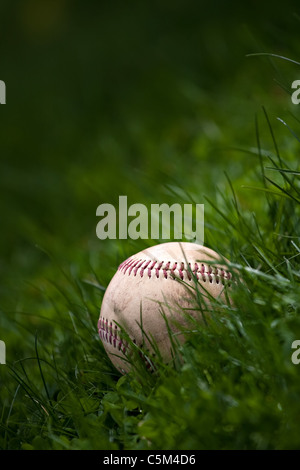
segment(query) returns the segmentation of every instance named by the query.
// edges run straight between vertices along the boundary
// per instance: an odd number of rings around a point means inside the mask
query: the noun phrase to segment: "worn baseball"
[[[107,288],[103,298],[98,325],[99,335],[106,351],[115,367],[123,374],[129,372],[132,366],[129,360],[133,344],[139,348],[139,352],[143,351],[143,359],[148,369],[153,369],[152,358],[157,347],[165,363],[172,359],[172,342],[169,334],[176,336],[181,344],[186,340],[181,327],[187,326],[190,318],[201,317],[201,312],[199,308],[199,297],[208,310],[212,298],[225,301],[225,291],[231,284],[232,275],[227,266],[228,260],[206,247],[194,243],[182,242],[169,242],[150,247],[132,256],[121,263]]]

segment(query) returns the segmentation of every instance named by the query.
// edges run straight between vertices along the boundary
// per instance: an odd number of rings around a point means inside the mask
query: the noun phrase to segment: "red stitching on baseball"
[[[113,325],[111,321],[108,325],[108,320],[101,316],[99,317],[98,324],[98,333],[101,340],[112,345],[113,347],[117,349],[125,355],[129,347],[127,341],[123,341],[118,334],[118,329],[117,325],[114,325],[114,331],[113,329]],[[150,370],[154,370],[151,361],[146,354],[139,351],[140,357],[144,360],[146,367]],[[132,342],[136,344],[136,340],[134,338]]]
[[[196,261],[193,266],[188,262],[188,269],[184,262],[174,262],[171,267],[171,262],[144,260],[136,260],[133,258],[129,258],[121,263],[118,269],[121,272],[125,275],[126,273],[130,276],[133,271],[134,276],[140,275],[142,278],[147,271],[148,278],[152,278],[152,274],[158,279],[162,271],[163,278],[167,279],[169,272],[170,277],[174,279],[178,277],[183,281],[185,276],[190,280],[192,280],[193,274],[197,280],[207,281],[211,283],[215,282],[217,284],[221,283],[223,284],[227,281],[231,281],[232,275],[229,271],[225,271],[224,268],[220,268],[209,265],[206,265],[202,262],[200,266]]]
[[[118,329],[116,324],[114,327],[114,331],[113,329],[113,325],[111,321],[108,325],[108,320],[100,316],[98,323],[98,331],[100,339],[105,342],[110,344],[114,347],[116,348],[124,354],[125,354],[128,347],[128,346],[127,342],[124,342],[118,335]]]

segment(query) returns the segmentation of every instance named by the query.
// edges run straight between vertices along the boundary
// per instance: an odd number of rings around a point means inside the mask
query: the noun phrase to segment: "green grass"
[[[235,306],[213,314],[207,326],[196,321],[185,345],[179,349],[184,363],[175,367],[161,366],[157,374],[133,372],[121,378],[110,363],[97,336],[96,325],[105,285],[109,282],[110,272],[103,274],[100,267],[86,279],[72,269],[61,269],[52,259],[51,276],[31,286],[38,312],[19,312],[12,323],[15,336],[23,340],[21,358],[0,369],[2,383],[1,448],[44,449],[273,449],[299,448],[297,417],[299,409],[299,369],[291,362],[292,342],[300,337],[299,307],[300,303],[299,276],[299,206],[300,196],[299,169],[292,161],[284,159],[276,149],[274,155],[265,156],[262,147],[257,151],[255,172],[260,179],[253,179],[251,186],[261,190],[253,197],[254,206],[259,203],[259,210],[244,209],[232,183],[227,180],[227,191],[206,205],[206,219],[209,223],[206,235],[208,245],[225,253],[240,272],[243,283],[237,283],[233,295]],[[107,256],[113,268],[118,266],[113,256]]]
[[[123,8],[112,16],[109,7],[103,11],[101,32],[90,14],[83,18],[79,7],[59,39],[43,43],[29,35],[23,45],[19,38],[20,55],[28,61],[24,82],[29,90],[36,90],[36,99],[17,90],[18,64],[7,66],[8,81],[16,94],[2,121],[2,152],[9,157],[1,163],[0,188],[7,197],[0,200],[1,213],[5,221],[0,236],[2,250],[0,272],[0,339],[7,343],[7,365],[0,365],[0,449],[169,449],[300,449],[298,422],[300,395],[299,366],[292,363],[292,342],[300,338],[300,225],[299,110],[290,100],[290,86],[300,72],[297,64],[271,56],[250,56],[246,54],[269,51],[297,61],[298,19],[287,14],[283,26],[249,13],[250,32],[229,16],[226,28],[221,11],[213,28],[203,21],[201,30],[191,11],[171,12],[174,23],[164,24],[164,8],[146,22],[142,7],[132,16]],[[184,345],[176,347],[181,360],[172,365],[160,364],[153,375],[140,368],[122,377],[109,361],[96,331],[103,294],[119,263],[156,240],[100,241],[95,236],[97,206],[104,202],[117,204],[119,195],[128,195],[128,203],[196,202],[205,204],[205,245],[223,254],[240,273],[241,280],[233,288],[234,307],[215,308],[205,324],[195,321]],[[66,43],[70,63],[57,86],[51,89],[50,65],[58,73],[67,58],[59,46]],[[196,50],[187,47],[195,42],[203,45],[201,61]],[[118,75],[116,63],[128,72],[128,77]],[[49,91],[44,107],[39,104],[48,85]],[[285,43],[277,30],[286,27]],[[125,61],[131,56],[134,71]],[[9,64],[8,55],[3,55],[3,64]],[[72,81],[75,65],[79,75]],[[25,126],[29,103],[32,108]],[[115,27],[125,35],[114,35]],[[90,81],[83,79],[88,69]],[[237,7],[237,18],[244,18]],[[165,37],[165,27],[172,41]]]

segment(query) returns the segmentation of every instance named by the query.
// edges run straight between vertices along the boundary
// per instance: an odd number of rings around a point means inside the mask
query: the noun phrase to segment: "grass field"
[[[0,449],[194,450],[203,449],[299,449],[300,367],[292,361],[292,343],[300,338],[300,227],[299,106],[291,101],[293,81],[300,80],[299,9],[296,2],[286,1],[284,8],[267,3],[245,7],[236,2],[204,4],[190,0],[183,2],[133,2],[131,7],[120,1],[108,3],[31,0],[27,2],[2,1],[0,9],[1,80],[6,81],[7,101],[0,112],[0,251],[0,339],[6,343],[6,364],[0,364]],[[118,204],[119,195],[127,195],[129,203],[197,203],[205,205],[205,245],[225,255],[243,279],[233,287],[234,306],[213,311],[207,325],[195,322],[185,344],[177,349],[183,360],[175,366],[160,364],[156,374],[136,370],[122,377],[111,364],[98,337],[97,322],[104,292],[119,264],[127,257],[158,240],[99,240],[96,235],[96,207],[102,203]]]

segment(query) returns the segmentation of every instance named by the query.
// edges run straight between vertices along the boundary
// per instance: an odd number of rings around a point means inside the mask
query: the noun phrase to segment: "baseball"
[[[199,294],[204,304],[209,307],[211,297],[225,300],[225,289],[229,288],[232,276],[227,267],[228,260],[219,256],[215,251],[198,244],[186,242],[168,242],[148,248],[130,257],[121,264],[108,286],[103,298],[100,315],[98,322],[98,332],[107,353],[115,367],[123,374],[129,372],[132,366],[128,359],[132,345],[136,345],[143,353],[143,358],[147,367],[153,369],[151,359],[156,351],[152,348],[154,340],[163,361],[167,362],[172,359],[172,342],[170,338],[170,333],[175,335],[180,344],[184,342],[184,335],[181,327],[187,326],[189,318],[201,316],[201,312],[199,308]],[[130,345],[125,336],[130,339]],[[126,335],[122,334],[125,330]]]

